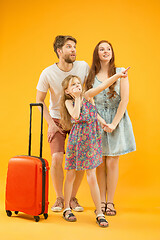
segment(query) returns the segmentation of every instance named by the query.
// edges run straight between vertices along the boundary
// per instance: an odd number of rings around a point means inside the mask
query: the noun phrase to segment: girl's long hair
[[[115,61],[115,57],[114,53],[113,48],[110,42],[109,42],[105,40],[101,40],[96,46],[93,53],[93,58],[91,68],[86,81],[85,87],[85,91],[86,91],[93,87],[94,79],[96,75],[97,75],[101,68],[100,59],[99,60],[98,49],[100,44],[103,43],[108,43],[110,45],[112,52],[112,57],[109,63],[109,67],[108,72],[109,77],[113,76],[116,72]],[[109,92],[107,93],[111,96],[108,98],[114,97],[114,96],[116,92],[114,91],[114,87],[116,83],[115,81],[109,88]]]
[[[71,117],[66,107],[65,102],[66,100],[70,100],[74,101],[73,97],[65,92],[65,91],[68,87],[70,80],[74,80],[74,78],[77,78],[80,82],[81,84],[81,80],[78,76],[72,75],[70,75],[66,77],[62,82],[62,88],[60,104],[60,111],[61,117],[60,124],[61,124],[63,129],[67,131],[71,129],[72,128]]]

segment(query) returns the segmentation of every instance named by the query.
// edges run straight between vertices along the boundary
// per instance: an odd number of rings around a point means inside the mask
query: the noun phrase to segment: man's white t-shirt
[[[52,118],[55,118],[60,119],[60,100],[62,87],[61,84],[64,79],[69,75],[75,75],[81,78],[82,84],[84,83],[85,77],[87,77],[88,76],[89,68],[88,64],[84,61],[75,61],[74,63],[73,61],[73,66],[71,70],[68,72],[63,71],[59,69],[56,63],[50,66],[43,70],[40,76],[39,81],[36,89],[42,92],[47,92],[49,89],[50,95],[50,100],[49,111]]]

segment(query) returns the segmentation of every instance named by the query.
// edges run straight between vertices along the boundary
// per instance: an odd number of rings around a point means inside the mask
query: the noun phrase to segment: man
[[[39,81],[37,87],[37,92],[36,101],[43,103],[44,109],[44,117],[48,124],[48,141],[50,144],[52,158],[51,169],[51,175],[53,183],[54,188],[56,193],[56,200],[55,204],[51,207],[52,211],[61,211],[64,206],[63,189],[63,185],[64,175],[62,166],[65,143],[65,139],[68,132],[63,130],[60,125],[60,110],[59,102],[60,104],[61,83],[65,77],[71,74],[76,75],[80,77],[83,84],[88,74],[89,68],[87,63],[83,61],[76,61],[76,39],[70,36],[64,36],[60,35],[55,38],[53,46],[56,54],[59,59],[59,62],[52,65],[43,70],[40,76]],[[78,211],[83,211],[83,207],[80,206],[76,197],[77,192],[84,174],[84,171],[77,171],[75,180],[74,182],[72,196],[70,202],[70,206],[73,210]],[[45,103],[45,99],[49,89],[50,95],[50,101],[49,112]]]

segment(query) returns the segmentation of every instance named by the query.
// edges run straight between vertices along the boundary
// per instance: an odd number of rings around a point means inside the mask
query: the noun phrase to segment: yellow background
[[[0,224],[1,239],[26,239],[36,237],[50,239],[54,236],[58,239],[71,239],[72,235],[76,239],[98,238],[127,239],[160,239],[159,229],[160,225],[160,163],[160,149],[159,138],[160,134],[159,121],[160,112],[159,103],[160,88],[159,79],[160,33],[159,28],[160,20],[159,16],[160,8],[160,0],[145,0],[83,1],[63,1],[44,1],[40,0],[30,1],[6,0],[0,2],[0,22],[1,30],[0,46],[1,112],[0,124],[1,128],[0,144],[1,148],[0,185]],[[110,228],[105,230],[96,227],[93,211],[94,207],[85,176],[77,196],[86,211],[78,215],[80,221],[72,226],[62,220],[61,213],[56,215],[49,211],[50,215],[48,219],[37,224],[27,216],[25,220],[22,214],[18,217],[7,218],[4,209],[5,185],[8,161],[13,155],[28,154],[29,103],[35,102],[36,87],[41,71],[48,66],[58,61],[52,46],[55,36],[60,34],[71,35],[77,39],[77,60],[85,60],[91,66],[93,49],[100,40],[105,39],[112,43],[115,53],[117,66],[132,67],[129,71],[130,95],[128,110],[132,122],[137,145],[137,151],[121,157],[119,180],[115,197],[115,201],[118,214],[115,218],[109,218]],[[39,150],[39,119],[39,112],[35,108],[33,127],[33,154],[37,154]],[[47,125],[44,121],[44,133],[43,156],[51,163],[50,150],[47,140]],[[50,192],[49,197],[51,206],[55,199],[55,194],[50,180]],[[50,97],[47,96],[47,104]]]

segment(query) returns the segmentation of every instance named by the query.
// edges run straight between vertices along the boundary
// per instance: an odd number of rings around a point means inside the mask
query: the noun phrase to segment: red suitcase
[[[49,218],[48,217],[48,176],[49,166],[47,160],[42,158],[43,123],[43,104],[39,103],[30,104],[30,118],[29,141],[29,145],[28,156],[15,156],[9,160],[7,176],[6,187],[6,194],[5,207],[7,215],[11,216],[13,210],[17,215],[19,211],[34,216],[35,221],[38,222],[40,218],[39,215],[43,214],[45,219]],[[40,157],[31,156],[31,132],[32,110],[32,106],[41,106],[41,126],[40,149]]]

